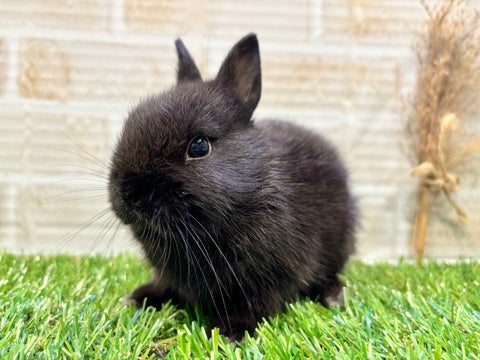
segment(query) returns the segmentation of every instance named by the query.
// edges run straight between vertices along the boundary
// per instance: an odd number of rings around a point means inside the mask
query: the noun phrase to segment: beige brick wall
[[[0,38],[0,94],[3,94],[5,85],[5,75],[6,77],[5,71],[7,67],[7,63],[6,59],[5,48],[3,39]]]
[[[213,76],[226,53],[235,41],[251,30],[259,35],[263,69],[263,94],[256,118],[274,117],[297,122],[326,135],[339,147],[351,170],[354,192],[359,197],[363,215],[362,228],[359,234],[358,255],[364,258],[394,257],[408,254],[409,225],[412,217],[415,182],[408,175],[410,166],[400,149],[402,100],[412,88],[415,76],[414,59],[411,49],[414,34],[426,17],[417,0],[281,0],[212,1],[120,0],[1,0],[0,5],[0,249],[18,252],[105,252],[136,248],[130,236],[107,209],[106,177],[109,155],[126,113],[143,96],[171,86],[175,79],[176,60],[173,40],[181,35],[203,73]],[[480,255],[480,195],[477,184],[463,184],[458,199],[470,214],[470,225],[466,229],[455,226],[453,213],[447,208],[433,216],[427,253],[432,256]],[[480,8],[480,0],[474,0],[470,6]]]

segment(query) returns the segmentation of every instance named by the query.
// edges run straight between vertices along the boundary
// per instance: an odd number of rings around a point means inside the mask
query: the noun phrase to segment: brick
[[[6,74],[8,70],[7,56],[5,46],[3,39],[0,39],[0,96],[5,90]]]
[[[250,31],[255,31],[264,38],[281,40],[292,39],[299,41],[306,39],[308,32],[308,1],[304,0],[292,2],[284,1],[279,2],[271,0],[264,1],[248,0],[240,2],[229,2],[217,0],[211,1],[202,0],[198,1],[192,1],[184,0],[180,1],[134,0],[125,0],[125,20],[127,27],[137,31],[155,33],[160,33],[165,36],[178,36],[182,34],[189,34],[234,39],[239,38]]]
[[[13,184],[8,182],[8,170],[1,167],[0,172],[0,251],[16,251],[17,247],[16,238],[15,210],[15,190]]]
[[[10,235],[13,233],[12,226],[8,224],[2,223],[0,227],[0,248],[2,252],[18,252],[18,248],[15,241],[15,238]]]
[[[206,35],[213,35],[220,38],[237,39],[244,35],[249,31],[256,32],[261,39],[285,42],[288,40],[298,43],[306,40],[308,36],[309,22],[309,1],[305,0],[291,1],[281,1],[267,0],[263,1],[249,0],[238,2],[228,2],[220,0],[208,2],[208,14],[206,18],[208,31],[210,32]]]
[[[25,97],[30,98],[62,100],[66,99],[69,95],[71,80],[71,56],[55,42],[42,40],[28,40],[21,54],[20,63],[20,67],[17,84],[20,94]]]
[[[111,145],[107,119],[88,116],[60,115],[43,113],[45,114],[27,114],[25,141],[30,152],[25,155],[23,160],[27,170],[37,174],[44,173],[57,174],[63,170],[76,170],[81,172],[98,174],[99,177],[105,174],[108,162],[107,155]]]
[[[14,109],[0,108],[0,157],[1,171],[2,175],[7,175],[12,173],[16,173],[22,169],[21,161],[24,150],[23,146],[24,146],[23,136],[24,124],[23,113]],[[9,178],[3,177],[4,180]]]
[[[383,38],[398,43],[411,41],[411,33],[418,31],[425,17],[425,13],[419,2],[382,0],[340,0],[338,1],[323,1],[321,16],[322,16],[323,32],[327,38],[333,36],[337,37],[368,38],[376,39]]]
[[[148,32],[160,32],[164,34],[173,34],[177,35],[186,31],[198,31],[205,27],[205,20],[208,15],[207,13],[206,0],[194,1],[185,0],[175,1],[159,0],[161,1],[151,0],[126,0],[124,6],[125,22],[128,27],[136,30]]]
[[[354,109],[356,113],[361,112],[365,113],[381,107],[383,111],[395,111],[398,106],[398,90],[396,86],[397,69],[395,63],[387,61],[373,61],[357,59],[332,58],[310,55],[295,55],[266,53],[262,59],[263,75],[262,106],[274,108],[279,107],[290,109],[294,108],[313,109],[318,109],[322,111],[350,111]]]
[[[354,144],[353,149],[348,154],[351,175],[355,184],[373,184],[391,187],[397,187],[411,184],[415,181],[409,176],[411,165],[406,156],[399,147],[401,132],[399,118],[392,117],[390,121],[378,121],[368,124],[365,122],[357,124],[351,124],[349,131],[354,135],[350,140],[350,144]],[[392,124],[397,123],[397,126],[392,126]],[[373,178],[371,174],[376,174]]]
[[[10,205],[10,195],[8,190],[9,188],[8,184],[0,181],[0,249],[6,249],[10,250],[14,249],[15,245],[14,240],[9,236],[11,232],[11,228],[12,224],[9,216],[13,210]],[[5,169],[0,170],[0,175],[3,179]]]
[[[12,0],[4,0],[0,2],[0,27],[29,29],[41,27],[55,29],[107,29],[109,24],[109,0],[103,0],[72,1],[66,0],[24,0],[20,1]]]
[[[362,192],[358,199],[361,216],[361,231],[358,232],[358,239],[356,256],[365,259],[391,258],[401,255],[408,255],[409,250],[407,244],[408,239],[409,223],[405,216],[411,207],[409,203],[404,203],[405,195],[412,191],[411,187],[402,188],[403,196],[399,196],[398,188],[391,187],[385,191],[366,190]],[[354,183],[354,192],[356,183]]]
[[[108,151],[111,147],[109,125],[106,119],[98,117],[85,115],[85,116],[54,113],[33,109],[29,111],[20,111],[1,109],[0,114],[1,119],[0,126],[0,161],[3,170],[15,175],[31,174],[36,176],[45,175],[51,176],[58,181],[61,174],[70,170],[87,171],[100,174],[106,170],[98,162],[107,163]],[[90,157],[94,156],[98,161]]]
[[[51,41],[36,39],[20,43],[20,71],[18,81],[20,92],[24,97],[44,99],[69,100],[80,102],[91,102],[105,106],[110,106],[113,110],[119,106],[123,108],[131,106],[138,98],[143,97],[150,93],[156,93],[174,83],[176,58],[173,40],[166,45],[153,44],[149,46],[80,41]]]

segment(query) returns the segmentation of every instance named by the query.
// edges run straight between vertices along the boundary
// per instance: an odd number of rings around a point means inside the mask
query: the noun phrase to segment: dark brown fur
[[[323,138],[297,126],[275,121],[252,122],[252,114],[260,98],[261,86],[260,60],[256,36],[251,33],[239,41],[231,50],[214,80],[203,82],[190,55],[179,39],[176,43],[179,60],[176,86],[171,90],[147,99],[130,113],[112,159],[110,178],[110,201],[117,216],[130,227],[156,272],[155,280],[138,288],[129,296],[134,302],[158,307],[169,299],[178,304],[196,304],[213,319],[211,326],[218,326],[222,333],[234,339],[241,339],[246,331],[252,332],[262,318],[281,311],[285,303],[304,295],[327,305],[330,298],[339,297],[343,286],[337,277],[354,248],[354,233],[357,211],[347,185],[347,174],[335,149]],[[197,135],[206,135],[211,141],[211,153],[206,158],[190,160],[186,158],[188,142]]]

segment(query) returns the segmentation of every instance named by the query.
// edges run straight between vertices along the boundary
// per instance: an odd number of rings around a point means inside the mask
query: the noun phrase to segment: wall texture
[[[204,74],[213,76],[229,48],[247,32],[254,31],[259,35],[263,70],[263,94],[255,118],[275,117],[300,123],[329,137],[340,149],[350,169],[355,194],[359,197],[363,215],[362,228],[359,234],[358,255],[364,258],[388,258],[409,254],[408,240],[416,181],[408,177],[410,165],[401,150],[401,130],[402,102],[413,88],[416,69],[411,44],[427,15],[416,0],[247,0],[243,1],[169,0],[0,0],[0,249],[18,252],[109,252],[133,248],[131,237],[108,210],[105,176],[110,152],[126,113],[141,97],[174,84],[176,63],[173,40],[181,36]],[[426,253],[431,256],[479,256],[480,193],[474,186],[464,185],[456,196],[471,216],[469,228],[456,226],[454,214],[448,209],[432,219]],[[471,6],[480,7],[480,1],[472,1]]]

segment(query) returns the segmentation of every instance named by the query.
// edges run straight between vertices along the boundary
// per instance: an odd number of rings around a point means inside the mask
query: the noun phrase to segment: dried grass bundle
[[[416,88],[405,123],[405,130],[408,144],[414,166],[411,174],[420,178],[417,200],[418,204],[412,231],[412,243],[419,259],[423,257],[431,196],[442,194],[455,210],[458,218],[462,222],[467,222],[467,215],[451,196],[460,186],[460,176],[479,170],[468,166],[480,148],[480,13],[466,10],[466,2],[462,0],[447,0],[439,2],[431,9],[424,0],[419,0],[429,17],[416,49],[418,64]]]

